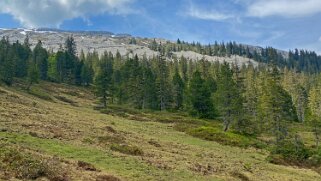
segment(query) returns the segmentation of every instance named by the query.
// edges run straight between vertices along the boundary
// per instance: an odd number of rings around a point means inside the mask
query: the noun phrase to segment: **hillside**
[[[69,36],[73,36],[74,40],[77,45],[77,51],[79,55],[82,50],[86,54],[90,52],[96,51],[101,56],[105,51],[113,53],[115,55],[118,50],[123,57],[128,55],[132,57],[137,54],[139,57],[143,57],[145,54],[149,59],[159,54],[159,52],[152,50],[148,47],[154,39],[143,38],[135,37],[136,44],[130,44],[130,42],[133,37],[129,35],[123,34],[119,34],[119,35],[108,32],[72,31],[66,31],[51,29],[0,29],[0,37],[8,37],[11,42],[16,42],[17,40],[21,42],[28,36],[32,48],[35,47],[39,40],[42,41],[43,47],[49,50],[56,52],[59,50],[60,46],[64,46],[65,41]],[[256,66],[257,62],[251,59],[238,56],[228,57],[210,56],[206,56],[206,59],[210,61],[217,61],[221,62],[226,61],[232,63],[236,62],[240,65],[244,64],[248,64],[248,62],[252,62]],[[202,54],[191,51],[182,51],[173,53],[179,57],[183,56],[192,60],[199,60],[203,58]],[[156,42],[164,44],[169,41],[162,39],[156,39]]]
[[[38,85],[34,85],[29,92],[25,90],[26,84],[21,80],[16,80],[12,87],[0,86],[0,159],[10,159],[12,164],[24,165],[23,155],[33,155],[27,157],[37,163],[36,159],[51,163],[45,166],[47,172],[36,172],[37,166],[31,166],[30,170],[26,171],[27,167],[15,168],[8,166],[8,160],[0,163],[0,180],[9,180],[13,175],[23,180],[27,178],[38,178],[38,180],[47,180],[39,177],[46,177],[52,180],[179,180],[297,180],[320,180],[321,176],[315,171],[298,167],[274,165],[267,161],[268,151],[252,147],[242,148],[234,146],[229,146],[213,141],[208,141],[193,137],[177,130],[177,125],[192,120],[196,122],[202,121],[179,113],[143,112],[138,112],[128,109],[121,113],[115,108],[104,114],[92,108],[96,100],[89,89],[68,85],[43,82]],[[22,158],[8,154],[8,151],[16,150]],[[210,124],[221,129],[221,123],[215,121]],[[301,134],[309,135],[308,131]]]

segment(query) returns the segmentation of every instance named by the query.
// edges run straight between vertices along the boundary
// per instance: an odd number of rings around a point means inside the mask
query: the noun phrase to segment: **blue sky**
[[[216,41],[234,41],[247,44],[273,47],[286,50],[296,48],[302,48],[316,51],[321,55],[321,0],[0,0],[0,27],[5,28],[24,27],[28,28],[49,27],[71,30],[99,30],[110,31],[116,33],[128,33],[135,36],[148,37],[159,37],[174,40],[178,38],[187,41],[197,41],[207,44]]]

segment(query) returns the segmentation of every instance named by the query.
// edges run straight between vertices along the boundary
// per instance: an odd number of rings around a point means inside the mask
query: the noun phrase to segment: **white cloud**
[[[58,27],[62,24],[64,20],[67,20],[80,17],[87,21],[90,15],[98,15],[103,13],[120,14],[127,14],[131,12],[128,6],[133,0],[0,0],[0,13],[6,13],[10,14],[24,26],[29,27]]]
[[[186,15],[194,18],[206,20],[221,21],[228,19],[233,18],[233,16],[228,14],[223,13],[215,11],[208,11],[198,8],[193,5],[191,5],[188,10],[187,9]]]
[[[321,0],[243,0],[247,5],[247,13],[249,16],[258,17],[279,16],[286,17],[303,17],[321,13]]]

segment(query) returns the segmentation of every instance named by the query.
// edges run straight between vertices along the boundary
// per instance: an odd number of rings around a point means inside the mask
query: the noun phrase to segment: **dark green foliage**
[[[156,70],[156,76],[157,74],[156,83],[156,91],[159,109],[162,111],[166,110],[166,109],[170,108],[171,100],[171,85],[169,81],[169,72],[168,63],[167,63],[163,53],[161,51],[160,54],[157,58],[156,64],[158,68]]]
[[[16,55],[14,55],[14,52],[10,45],[9,40],[4,37],[3,37],[1,41],[0,42],[0,78],[5,84],[10,85],[12,84],[14,75],[14,70],[15,64],[14,60],[16,60]]]
[[[180,75],[179,74],[178,69],[176,69],[173,78],[172,82],[173,86],[173,96],[174,108],[178,110],[179,109],[181,109],[183,105],[184,93],[184,88],[185,86],[183,81]]]
[[[112,96],[112,86],[113,64],[113,57],[108,54],[109,53],[105,52],[100,63],[100,68],[95,79],[94,85],[95,87],[95,93],[97,97],[99,97],[101,103],[102,103],[105,109],[107,106],[107,102]]]
[[[43,42],[39,41],[35,48],[34,47],[32,58],[33,63],[36,65],[38,70],[39,70],[40,74],[40,79],[45,80],[47,80],[48,66],[48,55],[47,50],[42,47],[42,43]]]
[[[319,161],[315,160],[309,160],[309,158],[313,155],[313,151],[308,148],[303,144],[302,140],[298,137],[294,138],[296,139],[288,140],[284,140],[280,142],[275,146],[273,148],[270,155],[267,159],[271,162],[276,164],[291,165],[308,166],[311,164],[316,165],[321,163],[319,159]]]
[[[215,111],[214,106],[211,99],[211,95],[212,93],[210,88],[203,78],[201,77],[201,73],[197,70],[193,75],[193,76],[190,82],[189,93],[189,98],[193,109],[190,111],[194,112],[198,116],[202,118],[214,118],[215,116]]]

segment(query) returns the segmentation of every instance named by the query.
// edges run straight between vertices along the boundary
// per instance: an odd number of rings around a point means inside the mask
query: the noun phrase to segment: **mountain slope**
[[[135,37],[136,44],[130,44],[130,42],[133,37],[129,35],[123,34],[116,35],[112,33],[108,32],[92,31],[66,31],[51,29],[0,29],[0,37],[8,37],[11,42],[19,41],[23,42],[27,35],[32,48],[36,45],[39,40],[43,42],[43,47],[54,52],[58,51],[61,46],[63,47],[66,40],[68,36],[73,36],[77,45],[77,49],[78,55],[82,50],[86,53],[95,51],[101,55],[106,51],[111,52],[116,55],[117,50],[123,56],[130,55],[128,56],[133,56],[136,54],[140,57],[147,56],[147,58],[151,58],[159,53],[152,50],[148,47],[154,39],[143,38]],[[240,65],[245,64],[252,63],[256,66],[258,63],[252,59],[246,58],[239,56],[227,57],[209,56],[205,56],[206,59],[210,61],[217,61],[221,62],[226,61],[230,63],[236,62]],[[186,58],[193,60],[199,60],[203,58],[203,55],[195,52],[189,51],[181,51],[172,53],[179,57],[183,56]],[[157,43],[164,44],[169,41],[162,39],[155,39]],[[252,49],[257,49],[260,47],[252,47]]]
[[[226,146],[214,142],[201,140],[185,134],[174,129],[175,123],[162,123],[148,120],[142,121],[134,117],[127,118],[103,114],[92,109],[94,102],[93,96],[88,89],[44,82],[33,87],[29,93],[24,90],[25,85],[23,81],[19,81],[12,87],[0,87],[0,144],[49,157],[58,157],[63,167],[70,168],[65,176],[72,180],[94,180],[102,175],[112,176],[125,180],[321,180],[320,175],[312,170],[270,164],[266,160],[268,153],[263,150],[251,148],[242,148]],[[79,165],[79,161],[91,164],[101,172],[87,170]],[[3,171],[0,164],[0,179],[6,180],[10,175]],[[193,119],[173,114],[170,119]],[[164,117],[173,113],[164,113]],[[136,152],[129,152],[132,147]],[[122,150],[123,146],[129,150]]]

